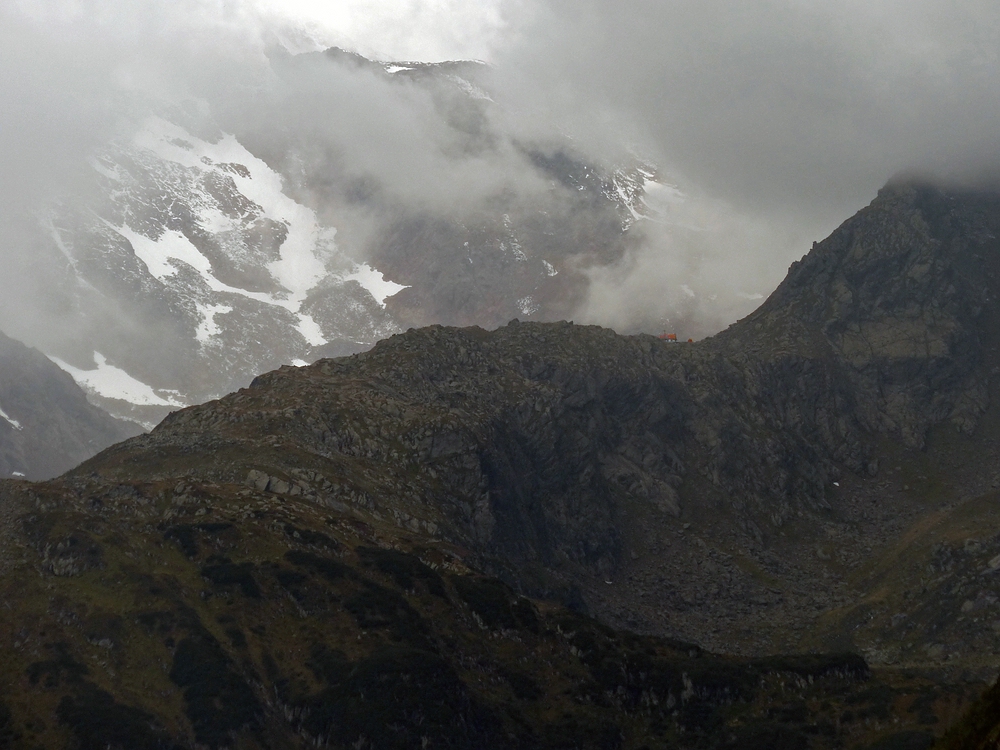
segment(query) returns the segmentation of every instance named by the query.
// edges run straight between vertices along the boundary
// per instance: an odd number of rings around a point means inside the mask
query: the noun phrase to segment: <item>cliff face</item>
[[[137,425],[117,420],[88,402],[83,392],[71,378],[39,352],[0,334],[0,477],[22,476],[31,479],[46,479],[67,470],[111,444],[141,432]]]

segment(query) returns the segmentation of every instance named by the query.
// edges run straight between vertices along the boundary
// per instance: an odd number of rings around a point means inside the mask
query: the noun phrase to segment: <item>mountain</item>
[[[616,262],[631,242],[629,231],[641,214],[643,190],[654,172],[637,162],[613,169],[598,167],[576,156],[567,140],[525,144],[493,123],[498,107],[480,87],[483,65],[476,63],[377,63],[339,50],[273,59],[275,98],[227,121],[195,106],[162,107],[135,132],[93,155],[75,190],[40,210],[24,244],[32,249],[9,269],[22,303],[13,306],[18,337],[41,349],[76,379],[100,407],[150,428],[172,409],[213,398],[244,385],[262,370],[365,350],[381,339],[412,326],[440,323],[494,327],[511,318],[559,319],[577,306],[588,285],[587,267]],[[542,197],[499,188],[477,199],[440,205],[391,191],[379,164],[343,164],[331,135],[305,115],[293,124],[284,112],[303,110],[326,89],[343,80],[381,92],[374,105],[394,110],[416,105],[448,152],[436,157],[454,177],[489,184],[489,171],[522,172],[521,182],[544,187]]]
[[[439,535],[476,553],[478,566],[535,595],[560,597],[620,626],[692,640],[715,649],[756,654],[797,647],[820,616],[851,604],[859,594],[849,580],[877,551],[884,550],[928,514],[992,491],[994,457],[988,406],[995,361],[993,230],[999,214],[994,194],[953,195],[924,185],[887,186],[874,203],[813,249],[757,312],[709,341],[679,344],[570,324],[513,324],[494,331],[434,327],[393,337],[365,354],[301,369],[285,368],[257,379],[253,388],[169,418],[150,434],[115,448],[80,469],[123,481],[144,461],[154,475],[172,477],[191,450],[235,458],[204,468],[207,481],[239,482],[252,470],[290,483],[300,470],[321,471],[332,460],[349,480],[322,496],[365,513],[390,514],[406,527]],[[879,650],[847,633],[845,645]]]
[[[12,645],[4,661],[6,733],[26,743],[148,747],[330,744],[339,747],[927,747],[995,677],[1000,661],[995,629],[1000,531],[997,515],[997,326],[1000,193],[949,189],[901,178],[810,252],[756,312],[715,337],[689,345],[568,323],[511,323],[497,330],[433,326],[396,335],[363,353],[270,372],[225,398],[174,412],[152,431],[107,449],[57,480],[43,484],[3,482],[5,636]]]
[[[0,477],[25,477],[33,480],[54,477],[111,444],[136,435],[140,430],[132,423],[116,420],[88,402],[84,393],[71,378],[39,352],[0,334]]]

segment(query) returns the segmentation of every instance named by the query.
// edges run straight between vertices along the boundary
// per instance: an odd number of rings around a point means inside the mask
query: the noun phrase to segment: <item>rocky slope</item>
[[[80,470],[122,480],[141,462],[156,476],[198,474],[215,481],[240,482],[251,469],[327,500],[436,535],[476,552],[478,563],[532,594],[563,597],[621,626],[693,639],[715,648],[759,653],[796,646],[823,612],[851,603],[858,593],[850,578],[873,553],[887,550],[921,515],[989,487],[989,462],[969,463],[929,496],[918,485],[895,487],[892,467],[899,452],[928,471],[919,453],[932,427],[960,435],[974,432],[987,405],[994,358],[995,225],[1000,219],[995,195],[957,195],[902,183],[887,187],[876,201],[810,252],[760,310],[713,339],[687,346],[567,324],[512,324],[499,330],[431,328],[394,337],[361,356],[263,375],[253,387],[203,407],[174,414],[149,435],[115,448]],[[330,471],[346,478],[317,486],[293,471]],[[195,470],[184,461],[193,452],[213,453],[219,460]]]
[[[0,477],[26,477],[33,480],[50,478],[72,467],[111,444],[135,435],[139,432],[134,424],[114,419],[89,403],[85,395],[72,379],[40,353],[0,334]]]
[[[974,695],[968,686],[940,688],[922,677],[871,672],[860,656],[845,654],[744,659],[711,654],[690,643],[618,632],[570,610],[525,599],[497,580],[476,574],[467,564],[467,551],[439,539],[316,501],[273,480],[275,491],[232,484],[154,480],[108,483],[91,476],[39,485],[0,482],[0,579],[6,610],[0,621],[0,743],[3,747],[156,748],[204,747],[469,748],[739,748],[859,746],[880,737],[922,748]]]

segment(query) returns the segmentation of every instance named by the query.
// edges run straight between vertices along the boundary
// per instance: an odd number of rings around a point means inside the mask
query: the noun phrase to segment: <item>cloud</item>
[[[755,210],[804,212],[817,217],[844,216],[897,170],[924,166],[941,170],[995,153],[1000,129],[1000,5],[980,1],[957,4],[934,0],[823,3],[801,0],[708,1],[640,0],[625,5],[604,0],[548,0],[532,28],[498,65],[529,83],[520,89],[525,98],[553,103],[548,117],[586,137],[609,122],[629,123],[628,132],[684,177],[715,196]]]
[[[500,139],[491,140],[489,116],[451,83],[432,88],[385,76],[377,66],[339,64],[318,53],[291,57],[277,46],[296,31],[291,25],[320,5],[303,1],[289,8],[264,0],[56,0],[44,5],[20,0],[0,11],[0,66],[11,73],[0,82],[0,123],[5,134],[0,159],[14,192],[23,192],[23,181],[44,184],[46,192],[70,177],[94,149],[140,125],[149,114],[195,103],[226,130],[256,137],[265,151],[277,141],[307,143],[350,173],[377,178],[401,200],[432,201],[448,206],[524,182],[526,163]],[[411,53],[453,50],[455,39],[484,50],[493,32],[505,25],[496,0],[477,7],[454,0],[397,3],[352,1],[339,5],[323,27],[323,15],[315,16],[313,27],[330,34],[338,21],[340,35],[357,37],[358,45]],[[422,42],[400,47],[393,41],[424,34]]]
[[[163,114],[209,139],[228,131],[288,174],[299,198],[335,214],[339,241],[363,241],[378,222],[388,225],[397,209],[458,217],[505,191],[527,198],[550,191],[514,144],[494,132],[487,99],[470,100],[460,82],[444,76],[438,85],[418,85],[404,76],[388,77],[378,65],[346,64],[319,53],[291,57],[279,44],[292,37],[307,49],[312,31],[293,26],[298,15],[261,0],[54,0],[44,4],[14,0],[0,9],[0,127],[4,136],[0,143],[0,259],[10,285],[0,303],[0,327],[37,343],[52,335],[63,338],[77,289],[60,297],[58,271],[42,254],[54,252],[38,234],[36,212],[93,190],[90,157],[114,139],[127,141],[151,114]],[[455,3],[397,4],[392,11],[399,23],[368,43],[406,52],[394,44],[409,31],[438,27],[429,43],[444,49],[460,38],[471,49],[503,22],[488,2],[478,16],[467,7],[447,24],[441,21]],[[351,191],[375,197],[360,208]],[[332,192],[316,188],[325,180],[337,186]],[[380,2],[373,7],[385,16],[390,6]],[[347,4],[357,16],[361,3]],[[371,25],[381,17],[377,12],[365,22]],[[371,27],[356,22],[360,34]]]
[[[1000,150],[1000,5],[982,0],[954,4],[940,0],[889,0],[883,2],[792,0],[636,0],[627,4],[605,0],[540,0],[530,24],[496,62],[508,106],[527,114],[526,120],[572,134],[580,145],[593,153],[614,155],[623,143],[648,156],[689,196],[689,211],[704,217],[716,213],[699,242],[692,244],[671,233],[654,232],[644,245],[647,255],[633,257],[617,276],[596,275],[592,315],[617,320],[623,304],[614,297],[658,268],[674,277],[682,268],[723,285],[726,265],[706,259],[727,258],[738,268],[767,268],[751,278],[778,280],[789,262],[875,196],[878,188],[899,171],[914,171],[964,181],[997,171]],[[640,279],[623,275],[631,267]]]
[[[789,263],[870,199],[888,178],[905,169],[964,179],[995,169],[1000,147],[1000,6],[981,0],[952,4],[937,0],[820,3],[815,0],[633,0],[492,0],[474,3],[457,0],[348,0],[338,3],[211,0],[12,0],[0,9],[0,138],[1,261],[31,266],[12,219],[40,202],[76,191],[88,154],[114,137],[127,137],[146,115],[186,101],[295,175],[293,157],[312,162],[298,187],[306,200],[327,169],[344,190],[376,195],[371,203],[455,216],[505,192],[536,202],[549,190],[512,143],[545,143],[566,134],[585,157],[611,168],[638,155],[659,164],[663,181],[677,184],[685,200],[655,208],[634,251],[614,268],[591,269],[591,296],[576,317],[627,329],[658,326],[663,319],[691,321],[691,329],[706,333],[749,311],[780,279]],[[493,65],[486,84],[497,103],[474,104],[444,87],[416,86],[363,67],[335,65],[319,54],[288,59],[274,53],[281,41],[301,51],[335,41],[381,58],[487,57]],[[376,220],[344,195],[340,218],[350,225],[340,238],[362,238]]]
[[[188,98],[214,97],[222,92],[252,88],[266,62],[259,39],[260,26],[253,14],[226,11],[223,4],[191,0],[172,2],[92,0],[56,0],[43,4],[17,0],[0,8],[0,82],[0,164],[4,177],[0,190],[20,203],[37,201],[38,192],[49,195],[69,183],[93,150],[117,135],[124,134],[158,106]]]
[[[238,97],[216,102],[224,127],[267,149],[279,144],[287,148],[311,176],[325,171],[331,180],[341,185],[367,181],[387,202],[437,214],[456,216],[479,207],[483,200],[514,188],[524,195],[548,189],[509,140],[495,131],[489,102],[471,100],[460,86],[448,78],[418,84],[405,77],[387,76],[379,65],[340,63],[321,53],[272,60],[278,80],[253,98]]]
[[[348,48],[375,59],[431,62],[461,59],[489,59],[497,48],[503,45],[514,19],[523,13],[522,0],[370,0],[338,0],[332,3],[325,0],[256,0],[256,7],[270,16],[288,18],[304,24],[314,37],[329,46],[334,45]]]

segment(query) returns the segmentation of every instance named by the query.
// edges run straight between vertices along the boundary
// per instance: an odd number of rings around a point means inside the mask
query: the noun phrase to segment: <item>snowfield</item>
[[[106,398],[115,399],[141,406],[155,406],[178,407],[186,405],[172,397],[165,398],[157,393],[153,388],[131,376],[125,371],[109,363],[101,353],[95,352],[94,357],[97,367],[86,370],[77,368],[55,357],[49,357],[55,364],[72,376],[83,389]]]

